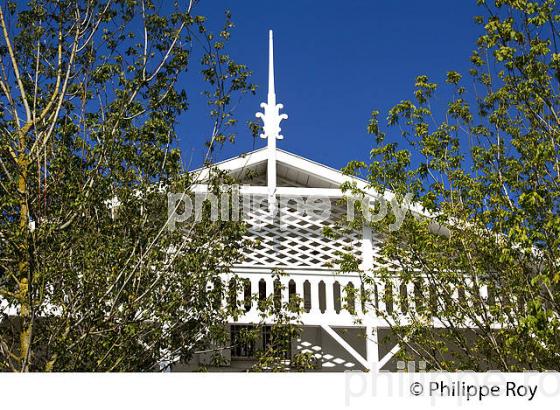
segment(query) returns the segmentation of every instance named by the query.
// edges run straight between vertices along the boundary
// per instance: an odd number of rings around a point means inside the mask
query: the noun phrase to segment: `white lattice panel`
[[[381,254],[382,243],[382,239],[380,235],[374,233],[371,239],[373,251],[373,258],[372,265],[374,270],[381,269],[381,268],[391,270],[397,272],[401,270],[398,264],[394,261],[390,261]]]
[[[258,242],[253,249],[246,251],[244,262],[239,266],[258,267],[299,268],[336,268],[336,260],[340,258],[340,253],[351,253],[361,264],[361,233],[353,231],[334,239],[324,235],[324,228],[329,226],[333,228],[336,220],[345,215],[345,207],[336,204],[335,200],[331,200],[330,217],[326,220],[317,217],[311,210],[319,212],[319,208],[310,205],[309,200],[304,207],[293,200],[283,204],[279,201],[277,214],[272,223],[268,208],[268,200],[264,197],[251,197],[251,205],[247,211],[247,201],[244,206],[245,220],[249,226],[248,238]]]

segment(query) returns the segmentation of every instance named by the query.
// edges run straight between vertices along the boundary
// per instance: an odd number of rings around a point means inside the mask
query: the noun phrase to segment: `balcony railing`
[[[264,318],[259,306],[259,301],[272,296],[279,303],[286,303],[295,298],[303,304],[299,319],[305,325],[358,326],[370,325],[387,327],[388,321],[398,317],[401,324],[405,324],[411,317],[419,312],[424,316],[432,317],[433,325],[437,327],[443,326],[441,314],[427,314],[427,312],[440,312],[448,304],[467,307],[479,303],[484,303],[489,307],[491,303],[487,286],[476,287],[469,283],[464,286],[450,286],[445,289],[434,289],[425,278],[421,280],[417,278],[412,281],[397,277],[374,279],[374,284],[364,285],[359,274],[335,274],[327,271],[323,273],[294,273],[275,278],[269,273],[236,273],[241,280],[236,290],[237,306],[241,306],[244,313],[232,322],[240,323],[270,323],[271,319]]]

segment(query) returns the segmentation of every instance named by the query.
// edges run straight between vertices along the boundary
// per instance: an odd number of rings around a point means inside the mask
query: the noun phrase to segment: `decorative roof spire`
[[[256,117],[261,118],[263,122],[263,134],[261,134],[261,138],[267,138],[269,148],[271,144],[275,146],[275,139],[283,139],[283,137],[280,133],[281,129],[279,125],[281,120],[289,118],[286,114],[280,114],[278,110],[283,109],[283,104],[276,104],[274,73],[273,37],[273,32],[269,29],[269,67],[268,90],[268,98],[267,103],[261,103],[260,107],[264,109],[264,113],[260,112],[256,113]]]
[[[267,172],[267,183],[269,195],[269,209],[272,214],[276,213],[276,143],[276,139],[284,139],[280,132],[280,122],[289,117],[285,114],[280,114],[279,111],[283,108],[283,104],[276,104],[274,73],[273,38],[273,32],[269,29],[269,65],[268,94],[267,103],[261,103],[260,107],[264,109],[264,113],[260,112],[256,113],[256,117],[261,118],[263,122],[263,132],[260,138],[266,138],[268,151]]]
[[[269,61],[268,94],[268,104],[276,104],[275,86],[274,69],[274,61],[273,38],[273,31],[269,29]]]

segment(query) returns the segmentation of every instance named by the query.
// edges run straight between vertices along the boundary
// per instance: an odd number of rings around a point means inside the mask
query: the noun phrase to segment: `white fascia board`
[[[285,164],[301,170],[304,172],[333,183],[339,185],[349,182],[355,184],[356,188],[360,189],[366,194],[373,197],[379,197],[380,193],[370,187],[366,181],[356,177],[345,175],[340,171],[324,165],[282,150],[278,150],[277,157],[278,162],[281,162]],[[389,201],[394,198],[394,194],[386,190],[382,197]],[[345,193],[339,196],[351,196],[351,193]]]
[[[277,149],[277,161],[301,171],[332,183],[340,185],[346,182],[355,182],[357,187],[361,189],[367,189],[367,182],[361,179],[354,177],[345,175],[340,171],[288,152]],[[268,153],[266,147],[240,156],[214,164],[210,167],[201,168],[192,172],[200,174],[198,180],[202,182],[208,177],[208,173],[211,168],[216,168],[223,171],[236,171],[266,161],[268,157]],[[379,195],[375,192],[370,192],[371,195]]]
[[[239,194],[252,195],[268,195],[268,188],[265,186],[259,186],[239,185]],[[191,187],[191,191],[194,193],[204,193],[208,192],[208,184],[196,184]]]
[[[317,188],[295,187],[277,187],[274,195],[287,197],[291,196],[312,197],[318,197],[341,198],[345,196],[349,196],[348,194],[337,188]],[[269,194],[268,187],[264,186],[238,185],[239,191],[240,194],[267,195]],[[208,190],[208,184],[196,184],[191,187],[192,192],[197,193],[206,193]]]
[[[355,187],[362,191],[367,195],[373,198],[383,197],[386,201],[390,202],[395,198],[395,194],[387,190],[382,194],[370,187],[367,181],[356,177],[345,175],[340,171],[324,165],[282,150],[278,150],[277,155],[277,161],[301,170],[305,172],[339,185],[349,182],[355,185]],[[424,210],[418,204],[414,203],[409,206],[409,210],[421,216],[428,217],[434,217]],[[342,192],[332,196],[345,197],[349,197],[354,196],[349,192]]]
[[[208,179],[209,172],[213,167],[223,171],[229,171],[227,172],[236,171],[266,161],[267,157],[267,152],[266,148],[261,148],[263,149],[256,150],[240,156],[213,164],[209,167],[200,168],[193,171],[191,171],[197,175],[197,180],[202,182]]]
[[[395,196],[392,192],[386,191],[382,194],[370,187],[367,181],[357,177],[345,175],[340,171],[325,165],[316,162],[289,152],[277,148],[276,153],[277,162],[286,165],[302,172],[316,177],[332,183],[336,185],[341,185],[348,182],[352,183],[356,188],[373,198],[378,198],[382,197],[389,202],[393,200]],[[246,154],[214,164],[213,167],[230,172],[240,170],[266,161],[268,157],[268,151],[265,147]],[[325,189],[313,188],[306,188],[311,190],[306,194],[311,195],[337,197],[349,197],[354,196],[349,192],[340,192],[335,189],[329,192]],[[409,206],[409,210],[421,216],[432,218],[434,216],[424,210],[417,204],[414,203]],[[202,182],[207,180],[209,172],[211,168],[206,167],[192,172],[198,172],[197,180]],[[281,193],[286,195],[295,194],[296,190],[290,187],[277,187],[277,194]],[[296,194],[306,195],[304,188],[300,188]]]
[[[351,181],[362,182],[365,186],[366,182],[358,178],[347,176],[340,171],[300,156],[278,149],[277,152],[277,161],[322,179],[340,185],[345,182]]]

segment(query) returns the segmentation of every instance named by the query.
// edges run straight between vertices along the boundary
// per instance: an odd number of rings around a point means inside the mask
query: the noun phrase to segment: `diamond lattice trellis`
[[[255,247],[246,251],[244,261],[239,266],[254,267],[299,268],[315,268],[319,269],[336,268],[336,261],[340,256],[340,252],[349,252],[361,262],[361,255],[362,237],[361,232],[351,231],[334,239],[324,235],[324,227],[334,227],[336,221],[345,215],[345,208],[331,201],[330,214],[328,219],[318,217],[325,208],[314,204],[306,198],[300,199],[307,202],[305,206],[294,200],[279,200],[277,216],[272,220],[268,208],[268,199],[264,196],[253,196],[249,202],[246,198],[244,205],[244,217],[249,226],[247,238],[256,241]]]
[[[381,235],[374,232],[371,239],[372,253],[372,257],[371,265],[373,270],[386,269],[390,271],[398,272],[401,270],[397,262],[388,260],[385,256],[382,255],[382,248],[383,244]]]

